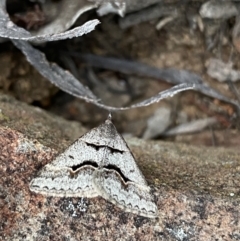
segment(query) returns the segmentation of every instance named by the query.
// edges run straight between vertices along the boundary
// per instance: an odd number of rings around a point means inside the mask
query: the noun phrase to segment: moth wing
[[[67,197],[67,196],[74,197],[74,196],[81,197],[94,197],[99,196],[93,184],[93,173],[96,169],[91,166],[85,165],[85,166],[74,171],[70,168],[59,168],[50,164],[48,164],[41,170],[38,176],[31,181],[30,186],[30,190],[34,192],[52,196]]]
[[[150,187],[146,186],[139,185],[133,182],[125,182],[119,174],[114,170],[109,170],[103,169],[96,172],[94,179],[94,183],[99,193],[102,197],[128,212],[136,213],[141,216],[152,218],[156,218],[158,215],[158,210],[156,206],[150,193]]]
[[[102,155],[103,155],[101,151],[96,151],[96,148],[82,140],[82,137],[81,137],[77,140],[71,145],[62,153],[55,158],[50,164],[58,168],[72,167],[76,168],[79,166],[84,165],[84,163],[91,163],[97,166],[101,164],[102,159]]]
[[[130,180],[134,181],[142,185],[146,185],[145,179],[144,179],[143,175],[139,169],[131,152],[127,144],[123,138],[118,132],[116,128],[110,119],[107,119],[104,123],[88,132],[80,138],[81,140],[91,145],[94,145],[95,147],[104,147],[108,148],[108,155],[101,154],[101,148],[98,151],[94,150],[101,155],[100,160],[103,161],[104,156],[104,165],[114,166],[119,169],[120,169],[124,176]],[[99,167],[101,164],[99,161]]]
[[[32,180],[30,184],[30,190],[39,193],[54,196],[77,196],[94,197],[98,195],[93,185],[92,178],[93,173],[95,169],[98,165],[101,158],[102,153],[97,151],[93,146],[90,146],[79,138],[62,153],[56,157],[53,161],[48,164],[38,173],[37,177]]]

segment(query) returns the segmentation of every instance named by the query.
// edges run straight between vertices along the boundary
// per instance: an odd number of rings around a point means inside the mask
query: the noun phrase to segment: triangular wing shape
[[[120,170],[125,177],[125,178],[140,184],[143,185],[147,185],[145,180],[141,172],[138,167],[132,154],[125,141],[122,137],[117,131],[110,118],[108,118],[105,123],[96,128],[93,129],[81,137],[80,139],[89,145],[95,146],[101,156],[101,150],[103,149],[104,155],[103,153],[102,159],[98,163],[99,167],[107,166],[111,166],[116,168]]]
[[[99,195],[95,188],[93,184],[93,175],[95,168],[91,166],[87,165],[78,169],[78,170],[73,172],[71,168],[62,167],[61,169],[56,166],[51,165],[53,164],[47,164],[41,171],[36,178],[33,179],[30,184],[30,190],[39,193],[52,196],[69,197],[79,196],[84,197],[95,197]]]
[[[156,217],[157,213],[157,208],[153,201],[149,192],[150,190],[141,172],[136,164],[133,156],[126,143],[114,126],[109,118],[103,124],[98,127],[93,129],[78,139],[53,161],[45,166],[39,173],[37,177],[32,180],[30,184],[30,189],[35,192],[53,196],[71,196],[94,197],[100,195],[129,212],[133,212],[146,217]]]
[[[125,142],[122,137],[117,131],[114,125],[111,120],[111,118],[108,118],[104,123],[97,127],[92,129],[81,137],[81,140],[86,142],[87,143],[97,146],[106,146],[113,149],[121,151],[129,151],[129,147],[128,149],[126,142]]]
[[[31,181],[30,186],[30,190],[39,193],[55,196],[78,196],[93,197],[98,196],[92,184],[92,176],[94,171],[98,166],[99,160],[102,154],[101,152],[96,152],[96,149],[93,147],[88,145],[80,138],[70,146],[61,154],[57,156],[55,160],[48,164],[39,172],[38,176]]]
[[[99,193],[102,197],[128,212],[135,213],[139,215],[151,218],[156,218],[158,215],[158,210],[156,206],[150,193],[150,188],[145,186],[138,185],[137,183],[127,181],[126,183],[117,172],[113,170],[101,169],[103,170],[97,170],[94,174],[94,183]]]

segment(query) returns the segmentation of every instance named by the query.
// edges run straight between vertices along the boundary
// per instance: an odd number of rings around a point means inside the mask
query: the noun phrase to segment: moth
[[[123,138],[117,131],[111,120],[111,115],[104,123],[91,130],[82,136],[70,146],[53,161],[45,166],[34,179],[30,182],[30,190],[34,192],[52,196],[67,197],[85,197],[90,198],[100,196],[128,212],[152,218],[156,217],[158,212],[157,207],[154,202],[149,188],[143,175],[139,169],[131,152]]]

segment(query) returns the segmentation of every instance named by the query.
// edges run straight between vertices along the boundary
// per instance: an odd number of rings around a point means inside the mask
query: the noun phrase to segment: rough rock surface
[[[41,167],[52,160],[55,155],[82,134],[86,131],[77,123],[67,121],[17,101],[5,95],[0,95],[0,240],[67,240],[71,241],[84,240],[139,240],[143,241],[160,240],[197,240],[201,241],[212,240],[240,240],[239,208],[240,200],[239,184],[240,180],[240,154],[231,149],[198,147],[155,141],[145,141],[137,139],[126,139],[136,158],[138,164],[152,188],[159,211],[159,218],[151,219],[124,212],[110,203],[101,198],[66,198],[48,197],[30,192],[28,185],[30,181]]]

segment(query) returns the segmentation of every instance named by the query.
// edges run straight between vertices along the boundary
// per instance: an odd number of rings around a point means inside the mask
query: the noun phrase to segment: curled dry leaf
[[[128,107],[121,107],[119,108],[110,106],[100,103],[96,96],[86,87],[81,84],[70,72],[64,70],[56,64],[48,62],[44,54],[30,45],[28,42],[20,40],[12,40],[16,47],[20,49],[25,55],[27,59],[39,72],[41,74],[58,87],[64,91],[72,95],[85,100],[107,110],[112,111],[124,110],[139,107],[147,106],[158,102],[163,99],[176,95],[177,93],[195,88],[195,84],[190,84],[184,83],[175,86],[167,90],[160,92],[156,95],[150,98],[136,104],[132,105]]]
[[[116,13],[123,17],[126,13],[133,12],[143,9],[151,5],[162,2],[162,0],[147,0],[143,1],[135,0],[117,0],[119,1],[113,0],[87,0],[95,3],[98,7],[98,11],[97,11],[100,16],[110,13]]]
[[[38,35],[34,36],[31,33],[24,29],[19,27],[13,23],[10,19],[8,14],[6,11],[6,2],[7,1],[4,0],[0,1],[0,37],[12,39],[18,39],[37,42],[40,43],[40,42],[51,41],[61,40],[69,38],[78,37],[88,33],[94,30],[95,26],[100,23],[98,19],[92,20],[87,22],[81,26],[65,32],[63,33],[50,33],[42,35]]]
[[[39,72],[40,73],[51,82],[61,89],[75,96],[81,96],[81,98],[87,100],[91,99],[92,100],[97,101],[97,99],[93,93],[87,88],[86,88],[69,72],[64,70],[54,63],[49,63],[46,58],[44,54],[30,45],[28,42],[21,40],[12,40],[12,41],[15,45],[17,47],[26,55],[27,59]]]
[[[169,83],[174,84],[180,84],[185,83],[194,85],[193,89],[201,93],[206,95],[226,102],[232,104],[238,108],[240,107],[236,100],[232,100],[226,97],[206,84],[200,76],[192,72],[184,70],[180,70],[172,68],[161,69],[141,63],[135,61],[131,61],[122,59],[111,58],[93,55],[91,54],[81,54],[74,52],[67,52],[71,55],[79,58],[83,61],[92,66],[116,71],[121,73],[148,77],[158,79],[164,80]]]
[[[137,12],[134,12],[119,20],[119,24],[122,29],[125,29],[138,24],[160,18],[165,17],[170,15],[179,14],[180,10],[175,7],[167,5],[164,5],[160,3],[160,4],[147,8]]]
[[[90,10],[96,7],[96,4],[88,2],[84,0],[64,0],[60,1],[48,1],[43,4],[42,5],[43,10],[46,15],[48,19],[53,19],[50,22],[36,31],[31,32],[34,36],[51,34],[63,32],[70,28],[76,21],[80,15],[81,15],[85,12]]]
[[[207,95],[227,102],[239,107],[238,103],[227,98],[205,84],[199,76],[193,73],[184,70],[168,69],[159,69],[149,66],[133,62],[129,63],[128,69],[125,62],[121,70],[130,73],[135,71],[141,75],[151,76],[152,77],[165,80],[170,83],[179,84],[150,98],[134,105],[127,107],[115,108],[117,107],[108,106],[100,103],[96,96],[86,87],[81,84],[72,74],[64,70],[54,63],[49,63],[46,59],[44,54],[34,48],[24,40],[38,42],[52,41],[75,37],[77,37],[92,31],[99,22],[98,20],[87,21],[84,25],[62,33],[40,35],[34,36],[26,30],[15,25],[10,19],[6,11],[6,1],[2,0],[0,3],[0,37],[12,39],[13,43],[25,54],[28,60],[44,77],[64,91],[84,100],[92,103],[102,108],[112,111],[123,110],[150,105],[159,101],[165,98],[171,97],[180,92],[191,89],[196,90]],[[101,0],[97,1],[89,1],[94,2],[95,6],[100,6],[107,2]],[[157,2],[156,0],[150,0],[143,4],[143,7],[151,4]],[[128,2],[122,1],[127,6],[133,6],[137,1]],[[115,67],[119,68],[120,61],[115,60],[114,64],[112,58],[111,61]],[[116,5],[114,1],[110,2]],[[94,6],[86,4],[85,6]]]
[[[168,136],[170,136],[182,134],[187,134],[192,133],[199,132],[208,127],[212,126],[217,123],[217,119],[213,117],[208,118],[202,119],[192,121],[187,123],[181,124],[163,133],[163,135]]]

